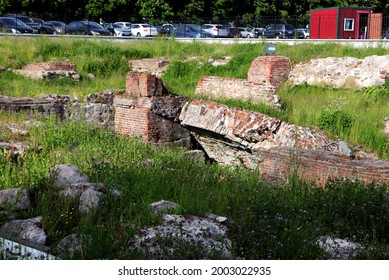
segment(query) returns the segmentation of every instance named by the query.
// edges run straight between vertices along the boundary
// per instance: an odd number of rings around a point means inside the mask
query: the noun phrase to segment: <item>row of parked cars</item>
[[[25,15],[13,14],[7,14],[0,18],[0,32],[6,33],[57,34],[68,34],[91,35],[151,37],[162,35],[166,36],[198,38],[229,37],[258,38],[309,38],[309,31],[306,29],[298,29],[294,30],[293,26],[286,24],[272,24],[266,28],[230,27],[219,24],[206,24],[202,25],[192,24],[166,24],[159,26],[151,26],[150,24],[142,23],[119,22],[104,24],[104,25],[91,21],[73,21],[67,24],[60,21],[44,21],[38,18],[31,18]]]
[[[0,28],[2,32],[19,33],[62,34],[99,35],[114,36],[123,36],[152,37],[160,35],[179,37],[204,38],[205,37],[232,37],[255,38],[292,38],[309,39],[309,30],[305,28],[294,29],[292,25],[288,24],[271,24],[266,28],[230,27],[219,24],[206,24],[202,25],[190,24],[166,24],[159,26],[154,26],[144,23],[116,22],[102,25],[96,22],[90,21],[74,21],[67,24],[60,21],[44,21],[38,18],[31,18],[27,16],[14,14],[7,14],[3,17],[0,17]]]
[[[288,39],[286,38],[309,39],[310,36],[309,29],[305,28],[299,28],[295,29],[291,24],[271,24],[266,28],[231,27],[219,24],[205,24],[201,26],[192,24],[165,24],[160,29],[160,34],[173,35],[173,34],[177,37],[201,37],[209,37],[254,38],[281,38]]]
[[[27,16],[23,15],[13,14],[6,14],[0,18],[0,32],[6,33],[23,34],[37,34],[35,33],[44,34],[63,34],[65,29],[66,24],[62,22],[58,21],[46,21],[46,22],[39,18],[31,18]]]

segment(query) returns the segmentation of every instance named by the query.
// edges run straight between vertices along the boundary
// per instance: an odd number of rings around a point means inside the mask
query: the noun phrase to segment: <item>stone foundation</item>
[[[13,71],[17,74],[23,75],[30,78],[37,79],[47,79],[57,77],[63,77],[70,78],[79,81],[80,77],[76,70],[76,64],[71,62],[42,62],[40,63],[30,64],[25,66],[21,69],[15,70]]]

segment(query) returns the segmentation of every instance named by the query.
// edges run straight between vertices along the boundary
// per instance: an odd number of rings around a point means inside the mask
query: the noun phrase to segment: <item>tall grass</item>
[[[42,215],[50,246],[54,245],[62,238],[71,233],[84,234],[92,239],[75,258],[88,259],[132,259],[149,257],[134,250],[130,242],[139,228],[158,224],[160,219],[149,215],[148,204],[162,199],[174,201],[181,206],[175,213],[201,216],[212,213],[228,217],[229,238],[233,241],[233,256],[248,259],[320,259],[328,257],[314,244],[319,236],[332,235],[360,242],[369,250],[362,250],[356,258],[389,259],[386,247],[389,241],[388,204],[388,186],[377,186],[347,181],[329,182],[323,190],[300,180],[291,172],[288,183],[274,183],[261,180],[258,173],[245,169],[224,167],[209,163],[193,162],[184,156],[180,147],[159,149],[136,138],[122,137],[111,131],[100,130],[82,123],[58,122],[56,118],[40,119],[44,126],[29,129],[28,135],[15,137],[4,128],[4,124],[12,122],[20,123],[31,116],[9,114],[2,111],[0,115],[0,138],[6,141],[13,140],[30,143],[26,156],[13,160],[8,157],[5,150],[0,152],[0,189],[19,187],[29,189],[36,207],[25,215]],[[193,98],[197,81],[205,75],[246,78],[251,61],[264,52],[264,43],[245,45],[209,45],[200,43],[182,44],[172,40],[159,39],[146,42],[140,41],[129,44],[120,44],[90,40],[71,40],[63,37],[57,41],[45,38],[24,39],[4,36],[0,40],[0,66],[18,68],[32,62],[49,61],[71,61],[76,63],[82,79],[78,82],[56,79],[45,81],[33,81],[7,71],[0,72],[0,94],[11,96],[36,96],[47,93],[84,95],[109,88],[123,89],[128,69],[126,60],[160,56],[171,59],[172,63],[162,80],[171,92]],[[324,130],[331,137],[339,137],[356,146],[361,146],[373,150],[382,158],[389,158],[388,137],[381,133],[383,118],[388,116],[388,83],[384,86],[360,91],[303,86],[291,87],[286,85],[279,92],[283,102],[282,110],[233,100],[217,100],[228,105],[266,113],[292,123]],[[108,192],[102,211],[89,218],[81,217],[73,201],[62,200],[52,189],[47,175],[55,164],[75,164],[96,183],[101,182],[108,190],[114,188],[122,192],[119,198]],[[294,64],[318,57],[350,55],[361,58],[368,55],[389,53],[388,49],[355,49],[333,44],[315,45],[307,44],[292,46],[277,44],[277,54],[289,57]],[[209,58],[217,59],[231,55],[231,61],[227,65],[214,67],[208,62]],[[183,250],[175,258],[196,258],[194,250]],[[7,209],[0,210],[0,224],[4,223]],[[89,71],[97,76],[94,81],[85,78]]]
[[[228,217],[229,238],[233,241],[233,256],[248,259],[320,259],[328,257],[314,244],[318,237],[324,235],[335,235],[342,238],[349,238],[375,250],[373,255],[363,250],[363,258],[389,258],[389,254],[380,248],[389,241],[389,224],[386,218],[389,213],[389,205],[386,201],[389,187],[366,186],[358,182],[331,182],[323,189],[297,179],[292,172],[288,184],[272,183],[261,180],[258,173],[247,169],[224,167],[214,164],[188,160],[178,147],[159,149],[136,138],[124,138],[112,132],[91,127],[83,123],[58,123],[56,119],[42,120],[44,127],[31,129],[25,140],[31,144],[26,156],[16,161],[11,161],[0,155],[0,189],[20,187],[29,189],[36,207],[29,215],[42,215],[49,245],[54,245],[68,234],[75,233],[90,237],[92,241],[86,245],[82,254],[74,257],[85,259],[148,258],[132,248],[131,241],[138,229],[158,224],[160,219],[149,214],[148,204],[162,199],[173,201],[179,204],[178,214],[203,216],[212,213]],[[48,178],[49,171],[55,165],[64,163],[77,165],[94,183],[102,182],[108,191],[114,188],[122,192],[119,198],[108,192],[102,210],[93,217],[84,217],[80,215],[74,202],[58,197],[51,187]],[[174,258],[195,258],[200,256],[190,254],[191,250],[184,250]],[[4,212],[0,219],[5,217]]]

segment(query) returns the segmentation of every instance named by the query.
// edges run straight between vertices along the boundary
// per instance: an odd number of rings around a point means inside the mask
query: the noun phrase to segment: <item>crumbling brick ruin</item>
[[[370,159],[354,159],[343,154],[337,142],[327,138],[322,133],[289,124],[262,114],[234,108],[214,102],[195,100],[187,102],[186,98],[168,93],[161,79],[147,71],[141,72],[132,71],[127,74],[125,92],[107,92],[104,96],[113,97],[114,130],[123,135],[140,137],[147,142],[153,142],[163,145],[171,143],[190,148],[192,136],[203,147],[209,158],[221,164],[240,165],[257,170],[265,178],[280,180],[286,180],[289,174],[295,172],[301,178],[321,186],[331,179],[341,179],[360,180],[367,183],[389,184],[389,161]],[[248,80],[226,78],[204,77],[197,87],[223,87],[232,89],[228,94],[242,94],[239,89],[246,87],[260,87],[261,83],[271,87],[270,94],[286,79],[290,69],[290,62],[286,58],[274,56],[256,58],[249,69]],[[58,103],[51,100],[14,99],[1,98],[0,107],[11,111],[23,108],[34,110],[40,105],[45,111],[56,110],[53,106]],[[147,59],[146,66],[156,70],[161,66],[160,61]],[[28,66],[29,71],[35,67],[42,69],[51,69],[52,64],[43,63],[38,66]],[[107,106],[111,106],[111,98],[106,98]],[[59,63],[58,67],[74,66]],[[98,101],[88,100],[93,104]],[[136,61],[136,65],[142,62]]]
[[[118,95],[114,97],[115,117],[115,130],[123,135],[136,136],[143,138],[147,142],[153,142],[161,144],[173,143],[185,147],[190,147],[190,133],[179,124],[177,117],[185,101],[185,98],[170,94],[168,94],[161,80],[154,75],[144,72],[129,72],[126,79],[126,93],[120,96]]]
[[[248,78],[246,79],[231,78],[208,76],[202,78],[197,85],[195,94],[209,96],[219,99],[237,99],[254,103],[263,103],[271,106],[280,107],[281,105],[279,96],[277,94],[277,88],[288,79],[289,74],[291,70],[291,63],[288,58],[280,56],[262,56],[257,58],[252,62],[248,72]]]

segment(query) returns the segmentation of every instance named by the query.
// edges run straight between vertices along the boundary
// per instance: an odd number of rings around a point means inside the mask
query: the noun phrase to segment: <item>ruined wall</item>
[[[238,99],[244,101],[250,101],[254,103],[263,103],[267,104],[271,106],[278,106],[279,102],[279,98],[276,94],[276,88],[270,84],[266,83],[255,83],[244,79],[232,78],[227,78],[211,76],[204,76],[198,83],[196,87],[196,94],[201,95],[211,96],[215,98],[222,99]]]
[[[277,88],[288,79],[289,74],[291,70],[291,63],[289,59],[281,56],[262,56],[255,59],[250,66],[248,73],[248,80],[241,79],[218,77],[211,76],[203,77],[196,86],[196,94],[222,99],[237,99],[245,101],[250,101],[254,103],[263,103],[271,106],[280,107],[281,105],[279,96],[276,95]]]
[[[379,56],[374,55],[360,59],[352,57],[332,57],[316,59],[313,59],[308,62],[300,63],[294,66],[294,67],[290,74],[289,83],[296,85],[307,83],[308,85],[323,86],[328,86],[338,88],[343,88],[360,89],[364,87],[382,86],[389,77],[389,55]]]
[[[147,72],[159,78],[161,77],[163,73],[167,68],[170,63],[170,61],[163,59],[159,59],[152,58],[148,59],[130,60],[127,63],[129,67],[130,67],[132,72]]]
[[[38,63],[30,64],[25,66],[20,70],[33,71],[54,71],[58,70],[69,71],[76,71],[77,69],[76,64],[71,62],[40,62],[42,63]]]
[[[24,75],[24,76],[35,79],[45,79],[62,76],[68,78],[76,80],[80,80],[80,77],[76,70],[76,64],[71,62],[43,62],[39,63],[35,63],[24,66],[22,69],[13,70],[17,74]]]
[[[162,80],[161,80],[154,75],[152,75],[147,72],[128,72],[126,79],[126,92],[128,96],[136,97],[144,97],[161,96],[167,93],[164,88]]]
[[[300,178],[315,182],[319,185],[323,185],[329,178],[340,178],[357,179],[369,183],[374,181],[382,184],[389,182],[389,161],[383,161],[368,159],[353,159],[344,155],[339,143],[328,138],[320,132],[286,123],[274,118],[262,114],[234,108],[213,102],[194,100],[186,104],[180,115],[181,124],[190,129],[196,139],[204,149],[210,158],[221,164],[232,165],[242,165],[249,168],[258,170],[264,178],[285,180],[292,171],[297,170]]]
[[[114,99],[115,117],[115,130],[122,135],[135,136],[141,137],[147,142],[151,141],[160,144],[167,144],[171,143],[190,148],[190,132],[181,126],[178,121],[178,116],[185,100],[184,98],[172,94],[168,94],[161,80],[154,75],[147,72],[129,72],[126,79],[126,91],[124,95],[116,95]]]
[[[267,83],[277,88],[288,79],[291,69],[291,63],[290,59],[282,56],[267,55],[269,56],[261,56],[253,60],[250,66],[248,73],[248,80],[259,84],[263,83]]]
[[[268,150],[262,150],[256,151],[260,160],[258,165],[258,169],[262,176],[274,180],[285,180],[290,172],[297,172],[300,178],[304,179],[311,182],[315,182],[318,186],[322,186],[330,179],[340,179],[359,180],[367,183],[388,184],[389,180],[389,161],[366,159],[351,160],[351,159],[333,154],[320,151],[314,151],[299,149],[291,149],[283,147],[279,147]]]

